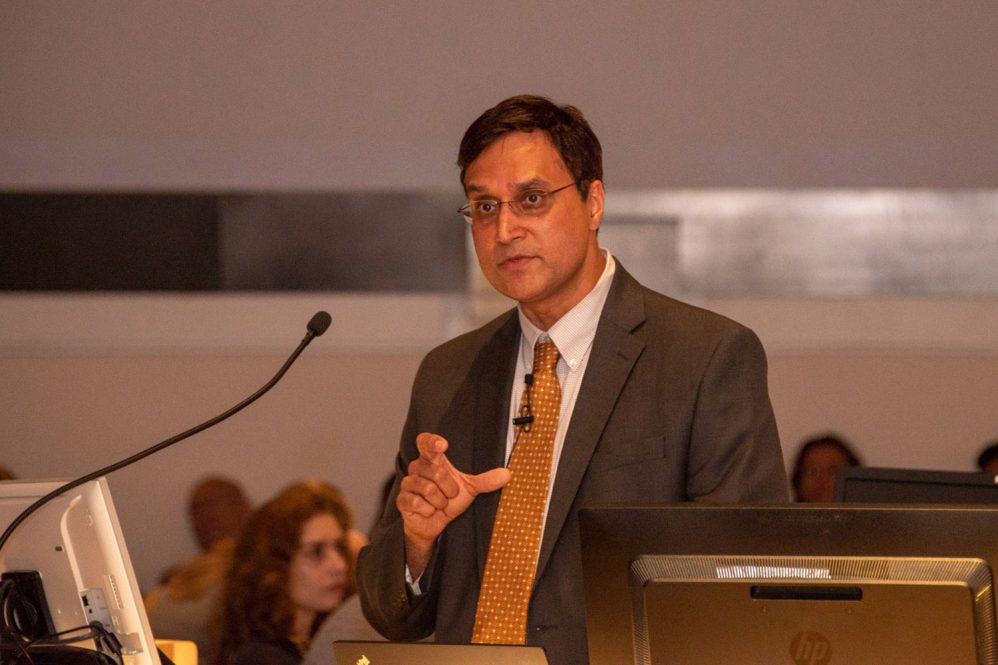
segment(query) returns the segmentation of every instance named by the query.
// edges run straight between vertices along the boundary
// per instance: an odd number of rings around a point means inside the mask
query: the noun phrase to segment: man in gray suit
[[[359,592],[369,622],[391,640],[416,640],[433,633],[440,642],[470,642],[475,631],[476,610],[490,548],[504,536],[492,534],[501,499],[512,485],[507,467],[523,426],[522,393],[530,391],[534,342],[548,339],[556,345],[560,404],[543,520],[524,631],[513,641],[544,646],[552,665],[576,665],[588,661],[577,510],[590,501],[641,501],[786,502],[787,484],[777,430],[768,395],[765,352],[754,333],[731,320],[660,295],[638,284],[596,239],[605,205],[599,141],[578,109],[529,95],[506,99],[476,119],[463,137],[458,162],[469,203],[461,211],[470,227],[482,271],[494,288],[519,303],[514,310],[429,352],[418,371],[397,460],[397,478],[388,506],[357,566]]]

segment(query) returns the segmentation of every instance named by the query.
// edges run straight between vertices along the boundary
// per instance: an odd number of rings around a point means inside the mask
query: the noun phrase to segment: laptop
[[[337,641],[332,644],[336,665],[467,665],[473,663],[487,663],[491,665],[549,665],[543,647],[532,646],[470,644],[410,643],[366,641]]]

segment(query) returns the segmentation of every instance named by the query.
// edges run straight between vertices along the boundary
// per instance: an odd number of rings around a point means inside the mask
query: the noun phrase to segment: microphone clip
[[[527,373],[524,377],[525,389],[522,406],[520,408],[520,415],[513,418],[512,422],[514,426],[523,428],[523,431],[529,432],[531,424],[535,421],[531,410],[530,399],[531,389],[534,378],[532,373]]]

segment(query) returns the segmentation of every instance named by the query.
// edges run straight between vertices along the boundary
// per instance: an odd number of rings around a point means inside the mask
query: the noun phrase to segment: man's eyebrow
[[[539,177],[535,177],[515,184],[515,188],[519,191],[525,191],[530,189],[543,188],[549,185],[547,180]],[[486,187],[472,183],[467,185],[465,188],[466,193],[482,193],[488,191]]]
[[[517,189],[521,191],[531,189],[542,188],[548,186],[548,181],[538,177],[536,177],[517,184]]]

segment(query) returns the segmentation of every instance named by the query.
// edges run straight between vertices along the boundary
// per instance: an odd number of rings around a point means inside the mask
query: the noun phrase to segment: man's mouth
[[[503,268],[517,268],[525,264],[533,258],[533,257],[526,255],[515,255],[506,258],[501,261],[499,265]]]

